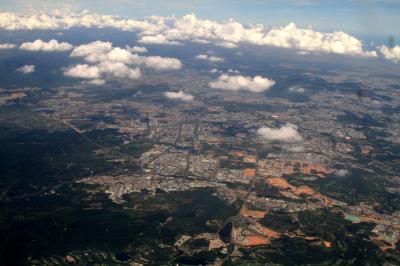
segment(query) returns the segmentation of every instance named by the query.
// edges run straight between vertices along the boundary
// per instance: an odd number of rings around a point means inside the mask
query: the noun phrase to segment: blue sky
[[[192,12],[196,13],[199,17],[219,20],[225,20],[229,18],[233,18],[243,23],[261,23],[268,26],[283,25],[293,22],[304,28],[310,25],[316,30],[325,31],[341,30],[363,38],[384,39],[391,35],[395,37],[397,43],[400,37],[400,0],[275,0],[191,0],[81,0],[2,0],[0,11],[21,11],[31,9],[50,9],[66,7],[76,10],[85,9],[96,12],[138,18],[151,15],[161,15],[165,16],[174,14],[180,16]]]

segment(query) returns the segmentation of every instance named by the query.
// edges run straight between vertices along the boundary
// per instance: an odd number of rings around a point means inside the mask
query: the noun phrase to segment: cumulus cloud
[[[132,53],[132,48],[125,48],[113,47],[112,42],[106,42],[96,41],[88,44],[84,44],[74,48],[74,49],[71,53],[71,57],[83,57],[85,61],[93,64],[96,63],[103,63],[108,62],[121,63],[127,65],[142,65],[155,70],[177,70],[182,68],[182,64],[180,60],[174,58],[155,56],[141,56],[135,53]]]
[[[215,89],[233,90],[234,91],[243,90],[247,90],[253,92],[262,92],[267,90],[271,88],[275,83],[273,80],[259,76],[256,76],[252,78],[240,75],[231,76],[224,74],[219,76],[217,80],[209,83],[209,87]]]
[[[17,69],[17,71],[22,73],[27,74],[35,72],[35,66],[33,65],[25,65]]]
[[[112,43],[110,42],[95,41],[88,44],[85,44],[75,47],[71,53],[71,57],[84,57],[93,54],[99,54],[112,50]]]
[[[15,44],[7,43],[0,43],[0,50],[7,49],[11,49],[16,48],[16,45]]]
[[[300,86],[292,86],[291,88],[290,86],[288,90],[291,92],[302,94],[303,93],[306,91],[305,88],[304,88]]]
[[[191,95],[183,92],[184,91],[180,91],[178,92],[165,92],[165,96],[170,99],[176,100],[187,101],[191,101],[195,98]]]
[[[68,68],[64,71],[64,75],[70,77],[86,79],[91,79],[93,80],[90,82],[99,83],[103,75],[108,75],[113,77],[122,78],[137,79],[141,76],[141,72],[138,67],[132,68],[127,66],[122,63],[117,62],[113,62],[107,63],[105,62],[92,66],[85,64],[81,64],[73,66]],[[98,81],[93,81],[98,79]]]
[[[40,39],[38,39],[33,42],[25,42],[20,45],[19,49],[23,50],[32,51],[41,51],[45,52],[62,51],[67,51],[72,49],[73,47],[74,46],[66,42],[57,42],[59,41],[53,39],[48,42],[43,41]]]
[[[400,61],[400,45],[398,45],[392,48],[387,47],[389,46],[383,45],[378,47],[379,52],[383,55],[384,58],[392,61],[396,63],[399,63]]]
[[[362,42],[356,38],[342,31],[337,31],[326,33],[320,32],[310,29],[302,29],[291,23],[285,27],[267,28],[262,25],[253,25],[245,26],[232,19],[222,22],[200,19],[194,14],[189,14],[182,17],[168,17],[152,16],[143,20],[119,18],[119,17],[86,12],[79,13],[59,13],[48,14],[41,12],[17,13],[8,12],[0,13],[0,28],[8,30],[33,29],[68,29],[74,27],[95,27],[99,28],[110,27],[125,31],[138,31],[140,43],[176,45],[185,42],[215,43],[217,45],[229,48],[233,48],[242,43],[257,45],[296,49],[302,51],[331,53],[367,57],[377,57],[376,51],[365,51]]]
[[[200,54],[195,57],[198,60],[203,60],[208,61],[212,63],[224,62],[224,58],[219,57],[215,56],[211,56],[206,54]]]
[[[345,177],[349,175],[351,173],[346,169],[337,169],[339,170],[335,170],[334,174],[337,176],[341,177]]]
[[[272,141],[289,142],[296,142],[301,141],[302,137],[301,136],[297,130],[297,126],[292,124],[286,124],[286,125],[279,128],[262,127],[257,130],[257,133],[261,138]]]
[[[256,43],[277,47],[292,48],[304,51],[315,52],[321,52],[359,56],[366,57],[376,57],[377,55],[375,51],[364,51],[363,48],[362,42],[356,38],[346,33],[340,31],[336,31],[332,33],[323,33],[308,29],[300,29],[293,23],[291,23],[285,27],[276,28],[269,31],[260,39],[256,39]]]
[[[101,63],[97,66],[100,70],[101,73],[109,74],[113,76],[113,77],[122,78],[137,79],[141,77],[141,72],[139,68],[138,67],[132,68],[129,67],[122,63],[118,62],[110,63],[104,62],[102,63]]]
[[[97,85],[102,85],[105,83],[104,78],[106,76],[110,77],[136,79],[141,77],[141,69],[137,66],[143,66],[157,71],[168,70],[177,70],[182,68],[182,64],[180,60],[174,58],[155,56],[142,56],[132,51],[141,52],[145,52],[148,50],[144,47],[130,47],[128,46],[124,48],[114,47],[111,42],[96,41],[91,43],[81,45],[74,48],[69,56],[82,58],[89,64],[79,64],[68,68],[63,72],[66,76],[78,78],[91,79],[91,81],[87,81],[86,84]]]
[[[110,49],[112,50],[104,51],[98,51],[88,54],[84,56],[85,61],[92,63],[107,62],[118,62],[126,64],[133,63],[140,63],[140,58],[137,54],[133,54],[127,50],[122,48],[117,47],[115,48]],[[73,56],[72,53],[71,56]]]
[[[101,74],[100,69],[96,66],[92,66],[85,64],[80,64],[69,68],[64,71],[64,75],[70,77],[88,79],[96,79],[100,78]]]
[[[175,58],[166,58],[158,56],[151,56],[143,58],[144,62],[145,65],[150,68],[157,70],[177,70],[182,68],[182,64],[181,61]]]

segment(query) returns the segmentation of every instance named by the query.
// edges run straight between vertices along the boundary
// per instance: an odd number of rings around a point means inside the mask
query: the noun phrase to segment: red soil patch
[[[271,185],[278,188],[283,189],[289,189],[294,190],[295,188],[295,187],[289,184],[285,179],[280,177],[276,177],[276,178],[267,179],[267,182]]]
[[[242,245],[247,246],[252,246],[265,245],[270,244],[270,242],[267,238],[260,236],[248,236],[250,237],[245,237],[242,242]]]
[[[252,168],[247,168],[243,170],[243,175],[247,177],[254,177],[256,174],[256,169]]]

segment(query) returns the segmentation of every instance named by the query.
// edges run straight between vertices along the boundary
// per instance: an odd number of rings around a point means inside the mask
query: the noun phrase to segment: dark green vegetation
[[[166,244],[174,244],[176,235],[184,234],[188,234],[192,235],[208,231],[211,229],[216,232],[221,224],[222,225],[226,218],[236,214],[236,210],[231,207],[227,207],[223,201],[214,196],[210,196],[211,191],[200,189],[201,190],[165,193],[159,194],[155,197],[147,194],[132,194],[126,198],[127,200],[126,206],[134,206],[136,210],[147,212],[153,210],[165,210],[171,218],[160,230],[162,239]],[[205,221],[213,220],[213,225],[206,225]]]
[[[87,250],[98,251],[123,252],[133,258],[142,258],[154,262],[172,262],[179,259],[179,254],[173,251],[172,246],[179,234],[194,234],[207,231],[216,232],[218,227],[207,225],[207,221],[211,219],[218,225],[229,216],[233,214],[234,210],[226,207],[222,201],[211,195],[211,191],[199,190],[190,192],[165,194],[153,196],[146,193],[131,195],[125,209],[109,201],[105,194],[87,194],[84,187],[73,185],[64,185],[55,191],[56,194],[32,196],[10,202],[2,202],[1,209],[3,218],[0,231],[3,241],[1,245],[1,262],[6,265],[17,264],[24,264],[28,257],[39,258],[44,258],[55,255],[64,256],[72,251],[76,253]],[[199,240],[187,243],[192,248],[202,250],[206,244]],[[159,250],[162,243],[169,251]],[[209,261],[213,261],[209,254],[203,256]],[[101,208],[92,208],[97,203]],[[136,210],[131,208],[137,206]]]
[[[288,213],[284,212],[270,212],[261,220],[261,224],[275,231],[282,233],[293,231],[297,230],[299,227],[299,222],[298,222],[291,217]]]
[[[94,151],[99,148],[95,145],[58,121],[42,117],[28,111],[18,111],[14,109],[2,108],[0,119],[1,120],[0,133],[0,155],[2,159],[0,163],[0,172],[2,173],[1,186],[12,194],[14,188],[20,186],[37,186],[55,184],[92,173],[108,171],[113,171],[117,166],[105,163],[105,159],[95,155]]]
[[[99,156],[94,153],[102,145],[118,145],[121,140],[115,139],[115,132],[103,131],[92,131],[85,137],[79,135],[74,131],[58,121],[40,116],[22,108],[2,107],[0,114],[0,159],[0,171],[2,175],[0,181],[0,236],[2,240],[0,246],[0,265],[24,265],[28,257],[37,258],[64,253],[68,251],[92,248],[101,250],[111,248],[116,251],[134,242],[138,234],[149,230],[145,237],[151,237],[154,229],[165,217],[163,212],[147,213],[139,215],[122,210],[120,206],[111,203],[104,194],[86,194],[85,187],[73,185],[76,179],[90,174],[121,171],[121,165],[106,162],[108,159],[121,156],[119,152],[108,152]],[[130,155],[137,156],[148,146],[134,143],[129,148],[135,149]],[[96,203],[105,209],[93,209]]]

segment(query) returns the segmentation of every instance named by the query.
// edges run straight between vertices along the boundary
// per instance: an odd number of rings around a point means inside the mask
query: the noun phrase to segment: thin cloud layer
[[[0,50],[7,49],[12,49],[16,48],[16,45],[15,44],[7,43],[1,43],[0,46]]]
[[[59,41],[53,39],[48,42],[43,41],[40,39],[38,39],[33,42],[25,42],[20,45],[19,49],[23,50],[32,51],[55,52],[53,51],[67,51],[72,49],[73,47],[74,46],[66,42],[57,42]]]
[[[297,126],[292,124],[288,124],[279,128],[262,127],[257,130],[257,134],[262,138],[270,141],[289,142],[287,143],[293,142],[297,142],[302,140],[301,136],[297,130]]]
[[[235,69],[228,69],[228,71],[226,72],[231,73],[238,74],[241,72]]]
[[[289,87],[288,91],[289,89],[290,92],[302,94],[303,93],[306,91],[305,88],[304,88],[300,86],[292,86],[293,87]]]
[[[169,99],[185,101],[192,101],[194,98],[195,97],[191,95],[183,92],[184,91],[180,91],[178,92],[165,92],[165,96]]]
[[[154,44],[171,45],[182,45],[182,43],[176,41],[170,40],[167,39],[167,37],[161,34],[157,34],[157,35],[146,36],[142,36],[139,40],[140,43],[147,44]]]
[[[203,60],[208,61],[212,63],[224,62],[224,58],[215,56],[211,56],[206,54],[200,54],[195,57],[198,60]]]
[[[223,73],[223,71],[216,69],[218,68],[214,68],[209,71],[209,72],[213,74],[219,73]]]
[[[389,46],[383,45],[381,46],[379,46],[378,49],[385,59],[391,60],[392,61],[396,63],[399,63],[400,61],[400,45],[398,45],[392,48],[387,47]]]
[[[142,46],[137,46],[129,47],[131,46],[126,46],[126,49],[131,52],[136,53],[147,53],[148,51],[146,47]]]
[[[217,46],[228,48],[230,49],[234,48],[237,48],[238,46],[238,45],[232,42],[223,41],[220,41],[215,43]]]
[[[256,76],[252,78],[240,75],[231,76],[224,74],[219,76],[217,80],[209,83],[209,87],[215,89],[220,89],[237,91],[240,90],[245,90],[253,92],[262,92],[267,90],[271,88],[276,83],[273,80],[259,76]]]
[[[95,79],[87,81],[84,83],[91,85],[97,86],[101,86],[105,84],[106,82],[105,80],[101,79]]]
[[[300,153],[305,151],[306,150],[304,146],[291,146],[287,147],[283,147],[289,151],[296,153]]]
[[[35,66],[33,65],[25,65],[17,69],[17,71],[23,73],[23,74],[27,74],[35,72]]]
[[[133,19],[124,19],[119,17],[86,12],[79,13],[67,13],[55,12],[48,14],[41,12],[19,13],[6,12],[0,14],[0,28],[8,30],[47,29],[68,29],[74,27],[95,27],[99,28],[110,27],[125,31],[137,31],[139,35],[139,42],[149,44],[158,44],[177,45],[185,42],[208,43],[212,42],[217,45],[232,49],[243,43],[247,43],[255,45],[297,49],[302,51],[332,53],[366,57],[377,57],[376,51],[364,51],[362,42],[356,38],[342,31],[327,33],[318,32],[311,29],[302,29],[291,23],[285,27],[281,27],[269,29],[261,25],[245,26],[233,19],[220,23],[215,21],[199,19],[195,14],[189,14],[180,18],[153,16],[143,20]]]

